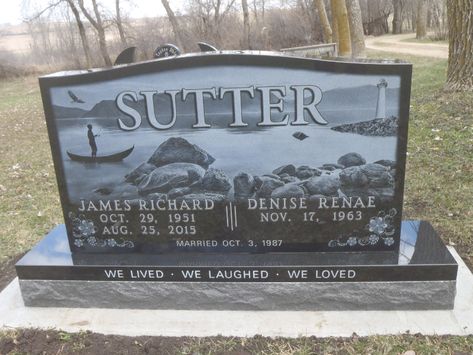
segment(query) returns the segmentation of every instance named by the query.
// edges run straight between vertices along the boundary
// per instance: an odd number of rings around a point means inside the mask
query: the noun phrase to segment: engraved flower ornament
[[[383,217],[372,217],[369,223],[369,231],[378,235],[382,235],[385,231],[388,226],[388,225]]]
[[[93,222],[89,220],[81,220],[79,224],[76,227],[80,235],[84,237],[88,237],[94,235],[96,232],[96,228]]]

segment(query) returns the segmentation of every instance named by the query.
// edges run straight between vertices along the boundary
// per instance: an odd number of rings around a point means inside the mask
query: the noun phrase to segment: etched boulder
[[[147,162],[158,167],[172,163],[190,163],[199,165],[206,169],[216,160],[211,155],[196,145],[189,143],[186,139],[178,137],[171,137],[160,145]]]
[[[288,183],[298,182],[300,180],[297,177],[288,175],[288,174],[285,173],[280,175],[280,178],[283,182]]]
[[[187,163],[174,163],[159,167],[152,171],[146,178],[142,180],[138,186],[139,194],[147,194],[155,192],[164,192],[166,193],[172,189],[179,187],[184,187],[189,186],[198,181],[205,175],[205,169],[198,165]]]
[[[315,177],[311,178],[304,183],[305,188],[310,195],[338,196],[338,190],[340,187],[340,181],[337,176],[333,176],[323,175],[325,176]]]
[[[295,174],[296,177],[302,180],[308,179],[315,176],[319,176],[323,173],[318,169],[313,168],[304,165],[297,168]]]
[[[125,181],[131,183],[135,185],[139,184],[143,178],[144,178],[155,169],[156,169],[156,166],[152,164],[147,163],[143,163],[137,167],[125,176]]]
[[[366,164],[366,160],[359,154],[355,152],[345,154],[338,159],[337,164],[344,166],[345,168],[353,166],[357,166]]]
[[[289,165],[284,165],[279,167],[272,172],[273,174],[278,175],[287,174],[291,176],[295,176],[296,170],[295,166],[291,164],[287,164]]]
[[[256,193],[256,197],[261,198],[267,198],[271,197],[272,192],[279,187],[283,186],[286,184],[281,180],[266,176],[262,176],[260,177],[255,177],[256,185],[257,189]]]
[[[242,172],[237,175],[233,178],[234,188],[234,195],[235,199],[239,200],[240,199],[244,199],[252,197],[255,191],[256,187],[256,183],[254,177],[246,173]]]
[[[202,180],[202,189],[209,191],[223,192],[225,193],[231,189],[231,184],[229,179],[223,170],[211,168],[206,171],[206,172]]]
[[[352,188],[367,187],[376,188],[393,187],[394,180],[389,170],[385,166],[378,164],[373,163],[347,168],[342,170],[339,175],[340,181],[342,186]]]
[[[392,169],[396,167],[396,162],[392,160],[384,159],[374,162],[376,163],[374,164],[384,165],[382,166],[388,167]]]

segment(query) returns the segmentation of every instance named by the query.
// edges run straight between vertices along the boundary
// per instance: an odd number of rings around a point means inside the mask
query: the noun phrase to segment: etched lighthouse
[[[377,84],[378,90],[378,94],[376,110],[376,114],[375,118],[386,118],[386,88],[388,85],[387,81],[385,79],[381,79],[379,83]]]

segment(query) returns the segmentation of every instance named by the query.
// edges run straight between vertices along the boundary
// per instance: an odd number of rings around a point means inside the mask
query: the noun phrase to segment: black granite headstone
[[[196,251],[205,252],[285,252],[398,251],[402,208],[411,69],[409,64],[375,64],[334,62],[269,55],[223,53],[218,55],[187,56],[168,61],[147,62],[120,68],[46,76],[40,79],[51,143],[71,249],[75,252],[134,252],[163,253]],[[70,100],[71,91],[81,100]]]
[[[458,264],[427,222],[401,221],[404,183],[411,72],[410,64],[389,62],[359,63],[318,60],[252,52],[222,52],[209,54],[195,54],[113,68],[55,74],[39,78],[63,210],[66,224],[52,231],[16,265],[25,304],[31,306],[191,309],[300,310],[448,309],[453,308]]]

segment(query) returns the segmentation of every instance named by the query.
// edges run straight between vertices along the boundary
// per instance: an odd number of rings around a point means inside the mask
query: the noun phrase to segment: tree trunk
[[[427,33],[427,15],[428,9],[427,4],[427,0],[417,0],[417,10],[416,31],[416,38],[418,39],[422,39],[426,37]]]
[[[332,25],[332,41],[336,43],[339,47],[339,42],[338,25],[336,13],[335,9],[336,7],[335,0],[330,0],[331,15]]]
[[[250,23],[248,7],[247,0],[241,0],[242,5],[243,17],[243,26],[244,24],[243,39],[242,43],[244,49],[251,49],[250,30]]]
[[[325,4],[323,0],[314,0],[314,4],[316,8],[322,26],[323,32],[323,38],[325,43],[331,43],[332,41],[332,29],[330,25],[325,7]]]
[[[393,0],[393,17],[392,24],[393,28],[392,33],[395,34],[401,34],[402,32],[402,14],[403,10],[402,5],[402,0]]]
[[[252,2],[253,8],[253,14],[255,20],[256,26],[258,29],[259,27],[259,22],[258,11],[257,7],[256,0],[253,0],[253,4]]]
[[[449,53],[446,89],[458,91],[464,90],[473,91],[473,0],[447,1],[447,12],[449,32]]]
[[[168,0],[161,0],[162,3],[165,9],[173,30],[177,44],[180,49],[185,50],[184,42],[180,28],[178,22],[172,9],[169,4]]]
[[[67,0],[67,2],[73,14],[76,21],[83,48],[86,61],[86,64],[87,68],[91,68],[92,64],[90,47],[88,41],[86,34],[86,31],[83,23],[80,17],[80,14],[73,0]]]
[[[106,66],[112,66],[112,62],[108,53],[106,41],[105,32],[102,21],[101,16],[97,4],[96,0],[92,0],[93,7],[95,15],[95,19],[87,10],[84,5],[83,0],[79,0],[79,5],[84,15],[89,21],[95,29],[97,33],[99,42],[99,46],[101,54],[104,60]]]
[[[124,47],[127,47],[127,42],[121,16],[120,4],[120,0],[116,0],[115,2],[116,14],[116,23],[120,38],[121,42]]]
[[[342,57],[350,57],[352,52],[351,48],[350,27],[349,29],[348,15],[345,0],[332,0],[333,5],[332,10],[334,12],[337,24],[338,32],[339,46],[339,55]]]
[[[362,16],[359,0],[346,0],[346,6],[348,14],[349,25],[351,42],[352,52],[352,57],[366,57],[365,47],[363,27]]]

